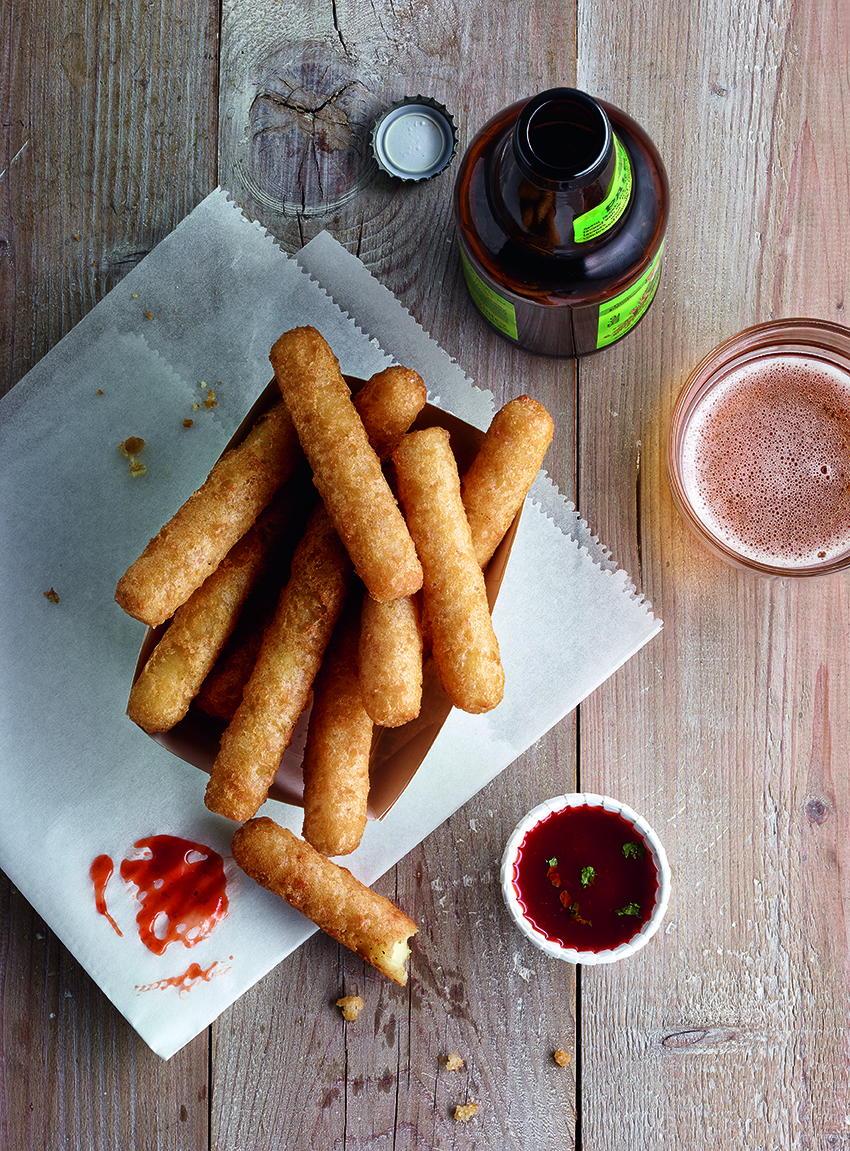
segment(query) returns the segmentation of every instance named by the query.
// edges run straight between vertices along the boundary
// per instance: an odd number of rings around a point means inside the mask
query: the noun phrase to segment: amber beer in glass
[[[702,540],[719,555],[741,567],[774,576],[809,576],[850,567],[850,330],[819,320],[793,319],[761,325],[741,333],[710,353],[694,370],[676,404],[668,436],[667,465],[673,495],[686,520]]]

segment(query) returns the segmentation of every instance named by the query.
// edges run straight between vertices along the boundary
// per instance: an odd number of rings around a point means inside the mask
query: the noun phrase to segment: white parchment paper
[[[267,353],[282,330],[310,322],[324,334],[348,374],[366,377],[395,360],[417,368],[427,381],[431,400],[483,429],[494,411],[490,393],[476,387],[361,264],[324,233],[292,260],[218,190],[211,194],[0,402],[0,866],[151,1048],[168,1059],[313,932],[313,925],[241,874],[228,854],[234,825],[203,807],[205,777],[148,738],[124,714],[143,629],[114,604],[115,584],[149,539],[203,480],[271,373]],[[370,823],[359,850],[343,862],[367,884],[374,881],[606,679],[662,627],[574,509],[542,473],[526,506],[494,615],[508,682],[503,704],[484,717],[453,712],[414,781],[383,822]],[[121,935],[97,912],[89,868],[97,855],[108,854],[118,866],[140,838],[171,834],[207,845],[224,856],[230,912],[205,941],[188,950],[178,942],[158,957],[144,947],[135,928],[136,905],[131,890],[114,876],[106,898]],[[134,477],[117,446],[132,435],[144,438],[145,475]],[[270,800],[262,810],[300,835],[302,811]]]

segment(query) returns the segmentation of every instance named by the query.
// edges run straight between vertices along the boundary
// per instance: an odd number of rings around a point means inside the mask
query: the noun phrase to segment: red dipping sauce
[[[528,830],[519,847],[513,870],[513,885],[525,917],[546,938],[559,946],[581,952],[610,951],[630,941],[652,917],[660,881],[650,848],[631,822],[601,806],[568,806],[547,816]]]

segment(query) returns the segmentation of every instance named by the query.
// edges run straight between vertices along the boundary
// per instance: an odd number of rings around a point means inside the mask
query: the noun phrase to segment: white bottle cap
[[[445,107],[434,100],[420,95],[406,98],[384,111],[374,125],[372,135],[373,152],[379,168],[391,176],[404,180],[418,181],[431,178],[444,170],[455,156],[457,149],[457,135],[453,119]]]

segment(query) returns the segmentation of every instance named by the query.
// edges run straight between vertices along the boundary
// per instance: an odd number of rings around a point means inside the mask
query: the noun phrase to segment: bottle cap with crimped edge
[[[408,181],[417,181],[431,178],[444,170],[451,162],[457,151],[457,133],[453,118],[444,106],[431,98],[419,95],[401,100],[384,111],[375,122],[372,133],[372,146],[374,155],[380,169],[391,176]]]

